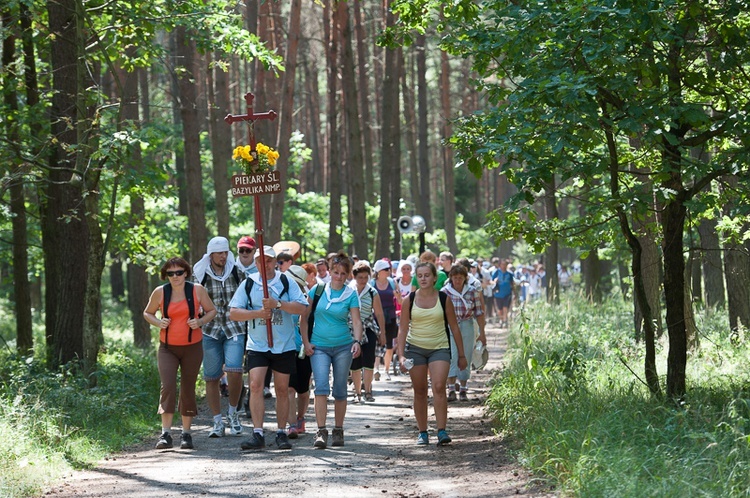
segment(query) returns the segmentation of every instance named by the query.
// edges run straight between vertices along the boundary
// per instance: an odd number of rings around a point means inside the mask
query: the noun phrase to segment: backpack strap
[[[315,311],[322,295],[325,289],[325,284],[318,284],[315,291],[312,304],[310,313],[308,317],[308,336],[311,340],[313,331],[314,323],[314,319]]]
[[[438,294],[441,305],[442,306],[444,322],[445,329],[449,344],[450,344],[450,329],[447,317],[446,302],[449,296],[444,292],[439,290]],[[416,291],[412,291],[409,296],[410,302],[409,306],[410,316],[413,308],[416,296]]]

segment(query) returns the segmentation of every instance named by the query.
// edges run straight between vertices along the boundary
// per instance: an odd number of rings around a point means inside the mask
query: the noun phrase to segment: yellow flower
[[[250,145],[238,146],[233,150],[232,158],[243,170],[247,174],[259,173],[263,172],[270,171],[277,161],[279,157],[279,152],[270,147],[260,142],[256,144],[256,151],[252,151]]]

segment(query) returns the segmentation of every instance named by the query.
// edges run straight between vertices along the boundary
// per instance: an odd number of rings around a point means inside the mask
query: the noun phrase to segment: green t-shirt
[[[437,270],[437,280],[434,286],[435,289],[440,290],[442,289],[448,279],[448,274],[442,270]],[[412,279],[412,286],[414,287],[419,288],[417,278],[415,273]]]

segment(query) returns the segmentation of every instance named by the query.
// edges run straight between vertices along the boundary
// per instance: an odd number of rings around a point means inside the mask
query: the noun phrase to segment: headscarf
[[[201,282],[208,271],[210,276],[223,283],[231,274],[235,264],[234,254],[230,251],[228,240],[224,237],[219,236],[213,238],[208,242],[206,252],[200,261],[194,265],[193,270],[195,281]],[[213,270],[210,263],[210,255],[219,252],[227,252],[227,259],[224,271],[222,275],[216,275]]]

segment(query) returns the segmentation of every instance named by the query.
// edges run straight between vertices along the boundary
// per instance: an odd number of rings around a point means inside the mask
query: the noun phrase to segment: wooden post
[[[244,96],[247,106],[247,113],[242,115],[235,115],[229,114],[223,119],[230,125],[236,122],[249,122],[248,131],[248,142],[252,151],[256,151],[256,143],[254,131],[254,125],[256,120],[273,120],[277,117],[277,113],[273,110],[261,113],[254,113],[253,109],[254,95],[248,92]],[[263,286],[262,284],[264,299],[269,297],[265,264],[262,215],[259,195],[253,195],[254,200],[255,220],[255,234],[262,264],[258,265],[263,281]],[[269,347],[273,348],[273,336],[271,320],[266,320],[267,330],[267,335]]]

